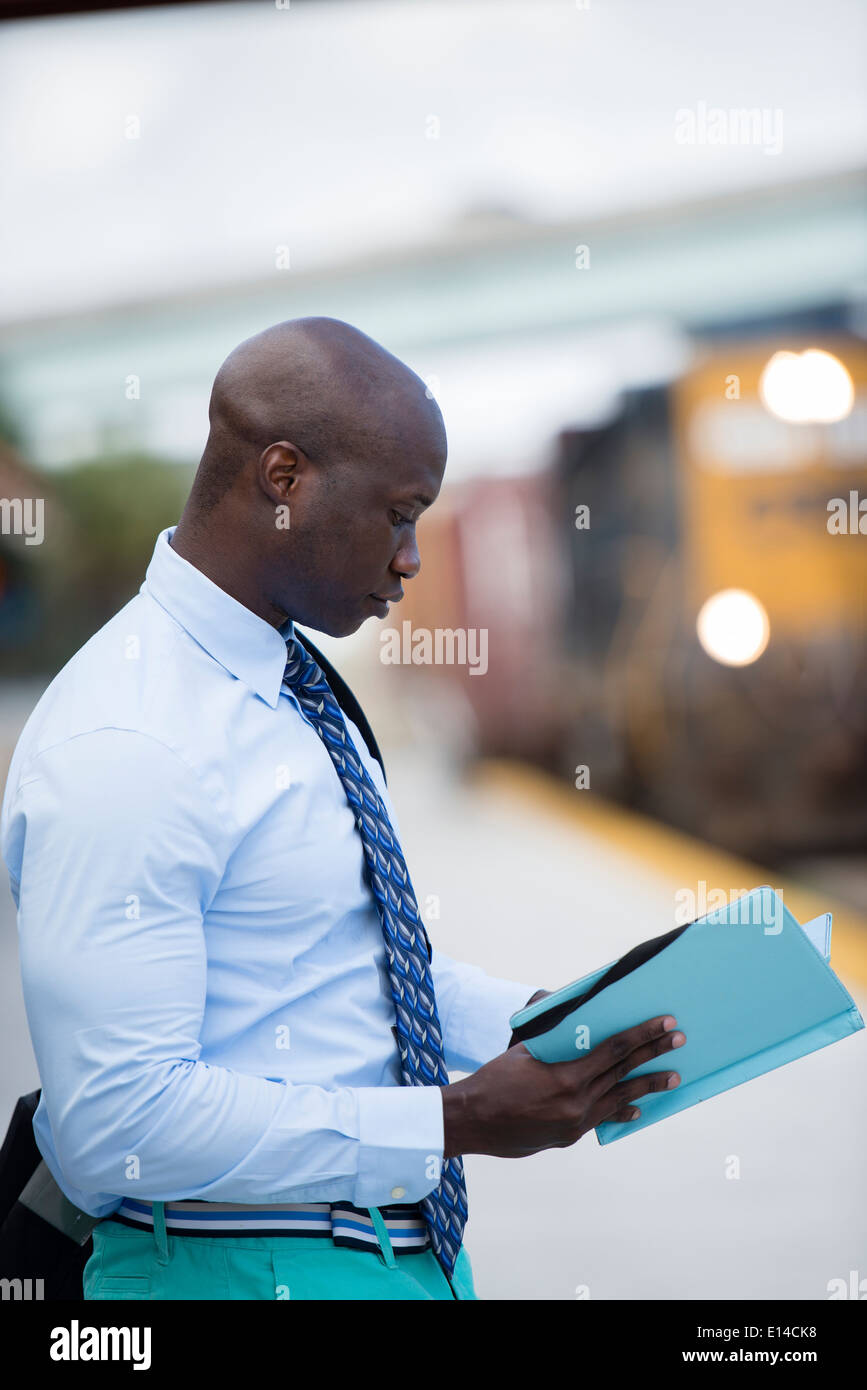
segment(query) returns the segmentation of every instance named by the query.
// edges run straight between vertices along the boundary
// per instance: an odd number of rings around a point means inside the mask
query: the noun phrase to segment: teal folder
[[[651,1017],[671,1013],[688,1039],[683,1047],[636,1067],[628,1076],[675,1069],[682,1083],[672,1091],[644,1095],[635,1101],[642,1113],[636,1121],[603,1123],[595,1129],[600,1144],[607,1144],[836,1041],[865,1027],[858,1008],[829,965],[831,918],[827,913],[802,928],[773,889],[764,885],[665,937],[636,950],[641,962],[607,985],[602,979],[621,963],[613,962],[514,1014],[509,1023],[534,1057],[549,1063],[576,1059],[612,1035]]]

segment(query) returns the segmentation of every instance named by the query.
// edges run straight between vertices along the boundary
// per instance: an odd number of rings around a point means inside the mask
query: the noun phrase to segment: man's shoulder
[[[15,748],[7,781],[7,798],[45,755],[85,736],[110,731],[144,736],[179,752],[187,742],[195,743],[196,720],[202,720],[189,696],[198,652],[172,618],[145,594],[138,593],[79,648],[48,685],[25,724]],[[117,738],[119,757],[127,746],[132,757],[140,740]]]
[[[19,736],[9,768],[0,815],[0,848],[10,873],[17,880],[28,818],[36,812],[44,824],[77,816],[79,821],[110,834],[113,816],[158,819],[166,806],[215,835],[235,833],[225,779],[219,767],[220,750],[212,746],[202,705],[208,702],[210,672],[201,652],[167,613],[141,593],[110,619],[71,658],[46,688]]]

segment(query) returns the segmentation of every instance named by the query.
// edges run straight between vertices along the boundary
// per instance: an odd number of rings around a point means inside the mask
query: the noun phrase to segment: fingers
[[[619,1117],[620,1112],[632,1109],[630,1103],[643,1095],[675,1088],[680,1082],[679,1073],[662,1070],[633,1078],[616,1085],[598,1099],[592,1108],[588,1120],[588,1127],[594,1128],[604,1121],[610,1121]]]
[[[549,1134],[560,1134],[542,1142],[541,1147],[568,1147],[589,1131],[605,1121],[628,1122],[638,1118],[642,1111],[631,1103],[640,1096],[665,1090],[680,1083],[680,1074],[665,1069],[626,1079],[635,1069],[684,1045],[687,1037],[676,1028],[676,1019],[670,1015],[661,1015],[614,1035],[596,1046],[580,1060],[548,1064],[533,1062],[545,1076],[535,1084],[538,1098],[549,1090]],[[533,1056],[523,1044],[516,1044],[515,1052]]]
[[[676,1019],[670,1015],[663,1015],[646,1021],[613,1035],[592,1049],[583,1060],[586,1076],[593,1077],[608,1072],[631,1056],[636,1051],[664,1040],[667,1034],[676,1029]],[[627,1072],[640,1063],[633,1061],[626,1068]]]
[[[590,1094],[594,1100],[609,1091],[628,1074],[644,1063],[684,1045],[686,1038],[683,1033],[675,1029],[670,1029],[624,1056],[595,1078],[590,1088]]]
[[[640,1108],[629,1105],[626,1105],[617,1110],[609,1119],[618,1122],[628,1122],[639,1118],[641,1114]]]

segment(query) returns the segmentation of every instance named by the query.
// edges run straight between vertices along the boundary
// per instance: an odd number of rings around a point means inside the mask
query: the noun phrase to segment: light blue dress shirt
[[[326,749],[282,681],[291,622],[279,631],[232,598],[170,547],[170,528],[159,535],[141,592],[83,646],[51,683],[25,726],[12,760],[0,822],[3,850],[18,911],[23,992],[43,1090],[33,1127],[45,1161],[71,1202],[95,1216],[109,1215],[125,1197],[266,1203],[345,1200],[364,1207],[416,1201],[437,1185],[444,1145],[441,1088],[401,1085],[380,919],[364,877],[362,841]],[[433,950],[432,970],[448,1066],[471,1072],[506,1048],[509,1014],[526,1003],[536,986],[498,980]],[[346,720],[351,736],[399,831],[381,772],[353,722]]]

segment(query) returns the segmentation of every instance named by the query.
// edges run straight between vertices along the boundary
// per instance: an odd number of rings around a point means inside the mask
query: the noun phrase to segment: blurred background
[[[741,0],[723,7],[625,0],[523,4],[470,0],[351,4],[253,1],[70,12],[48,3],[0,28],[0,155],[7,212],[0,225],[0,772],[38,695],[73,652],[139,589],[158,532],[178,519],[206,434],[209,387],[219,363],[239,341],[282,319],[318,313],[351,321],[410,364],[442,406],[451,445],[445,488],[418,530],[423,568],[388,621],[405,646],[415,630],[486,633],[487,672],[459,663],[385,663],[380,624],[325,647],[360,695],[383,747],[409,860],[438,945],[495,973],[554,989],[674,924],[679,904],[772,882],[801,919],[834,908],[834,967],[862,1006],[867,995],[867,108],[864,84],[865,9],[854,0]],[[584,1144],[515,1164],[472,1159],[469,1243],[483,1297],[633,1297],[825,1297],[828,1280],[867,1274],[867,1213],[855,1158],[866,1140],[863,1034],[610,1148]],[[4,1109],[37,1081],[17,979],[12,898],[3,905]],[[743,1157],[741,1181],[723,1177],[729,1154]]]

